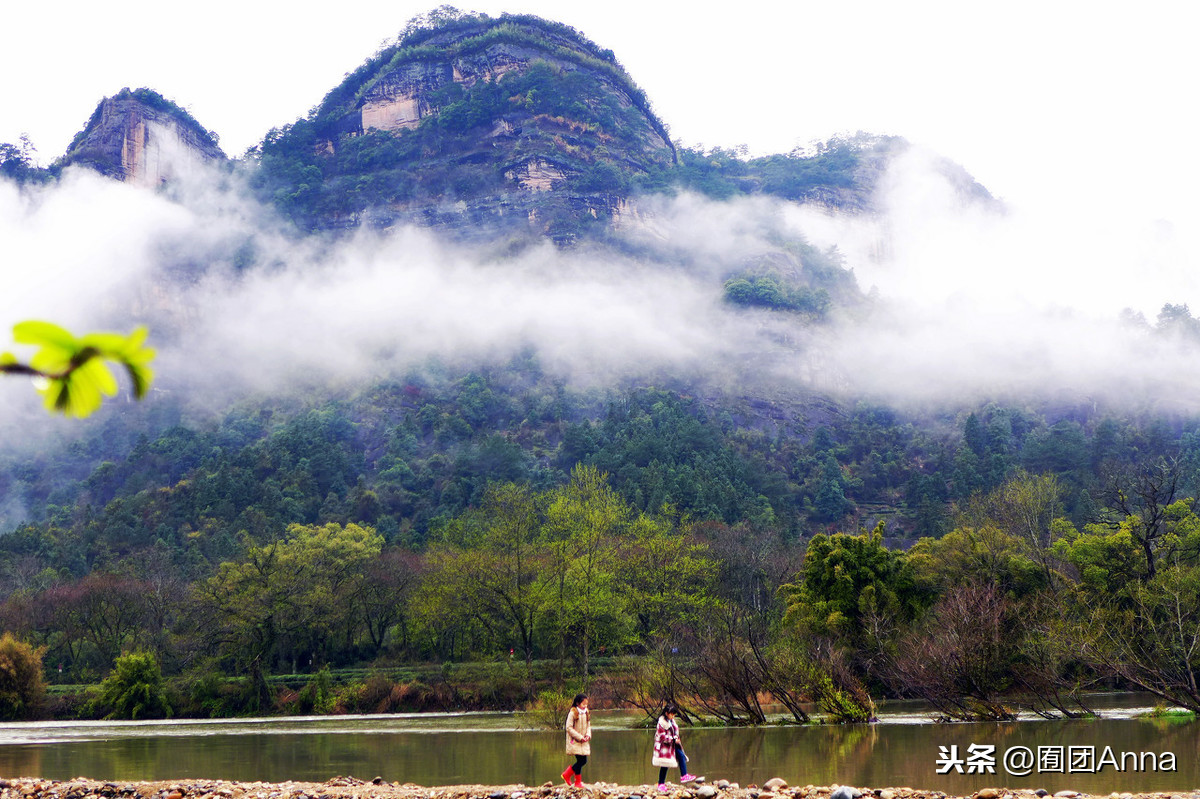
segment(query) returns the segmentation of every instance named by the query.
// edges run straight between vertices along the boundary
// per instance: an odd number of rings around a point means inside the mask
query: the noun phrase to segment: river
[[[1027,720],[1005,723],[932,724],[921,707],[899,703],[884,707],[880,722],[870,725],[683,729],[684,744],[696,773],[750,785],[778,775],[794,785],[910,786],[963,795],[982,787],[1001,785],[1105,794],[1114,791],[1168,791],[1200,788],[1200,722],[1137,717],[1149,709],[1147,696],[1120,695],[1102,698],[1101,718],[1084,720]],[[252,781],[322,781],[341,775],[426,785],[539,783],[556,779],[571,759],[564,755],[562,732],[521,730],[510,713],[467,713],[153,722],[57,722],[0,724],[0,775],[133,780],[204,778]],[[585,780],[638,784],[655,781],[657,770],[650,766],[651,731],[628,729],[636,715],[620,712],[595,712],[591,761],[584,772]],[[1025,777],[1018,761],[1027,749],[1033,760]],[[971,746],[995,748],[971,757]]]

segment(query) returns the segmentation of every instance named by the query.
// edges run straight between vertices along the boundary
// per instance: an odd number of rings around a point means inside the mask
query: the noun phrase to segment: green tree
[[[444,533],[446,543],[439,548],[436,572],[430,577],[439,595],[457,597],[454,601],[492,632],[494,638],[507,648],[513,640],[520,647],[532,685],[532,661],[535,649],[535,636],[545,612],[549,585],[538,578],[548,560],[548,549],[542,535],[541,500],[529,487],[508,483],[489,486],[480,509],[467,512],[448,525]]]
[[[94,701],[94,706],[104,712],[107,719],[127,719],[170,718],[172,712],[165,690],[165,685],[157,659],[151,652],[134,652],[118,656],[111,672],[100,685],[98,695]]]
[[[214,575],[194,585],[193,623],[196,635],[209,651],[225,656],[237,671],[260,671],[274,653],[280,636],[292,617],[292,603],[298,600],[289,593],[293,586],[281,565],[279,555],[280,541],[266,547],[248,547],[243,560],[222,562]]]
[[[353,643],[359,618],[355,612],[355,599],[367,568],[381,554],[383,539],[373,528],[354,524],[340,525],[331,523],[323,525],[290,525],[279,555],[280,563],[296,615],[289,623],[294,647],[306,650],[314,656],[326,656],[334,645],[348,647]]]
[[[903,554],[885,548],[882,539],[885,524],[881,521],[873,531],[862,530],[859,535],[839,534],[814,536],[809,543],[802,568],[795,582],[781,587],[786,603],[785,624],[811,635],[833,639],[860,650],[879,650],[896,623],[913,619],[928,602]]]
[[[977,495],[968,502],[962,514],[962,527],[978,532],[992,528],[1023,542],[1022,555],[1033,560],[1043,572],[1045,587],[1056,588],[1060,584],[1059,563],[1053,549],[1057,528],[1054,522],[1062,513],[1062,484],[1054,474],[1033,475],[1023,470],[1017,470],[1000,486],[985,495]],[[991,541],[1000,542],[995,535],[989,535]]]
[[[1125,527],[1138,545],[1143,555],[1144,574],[1149,580],[1155,576],[1160,555],[1159,550],[1170,528],[1171,513],[1169,509],[1180,499],[1183,476],[1179,461],[1162,457],[1132,467],[1115,470],[1108,475],[1104,499],[1110,511],[1110,524],[1114,527]]]
[[[973,412],[968,415],[964,423],[963,436],[965,442],[975,456],[982,458],[986,453],[988,446],[987,433],[977,415]]]
[[[959,526],[939,539],[923,537],[906,553],[906,561],[919,582],[940,594],[959,584],[994,585],[1007,595],[1020,596],[1046,588],[1049,584],[1040,563],[1031,556],[1028,544],[1022,539],[1007,533],[991,523],[981,527]]]
[[[293,712],[305,714],[327,714],[333,712],[336,702],[332,674],[326,663],[299,693]]]
[[[290,661],[294,670],[302,653],[313,658],[324,656],[335,641],[344,647],[352,642],[360,620],[354,600],[366,569],[381,553],[383,540],[373,528],[351,524],[344,526],[332,523],[323,526],[290,524],[285,538],[265,546],[249,546],[243,559],[221,563],[216,574],[195,586],[195,620],[202,638],[243,671],[267,668],[274,660]]]
[[[33,719],[40,710],[47,690],[42,672],[44,650],[18,640],[11,633],[5,632],[0,639],[0,718],[7,720]]]
[[[1086,652],[1093,662],[1112,673],[1176,706],[1200,713],[1200,567],[1171,564],[1161,567],[1150,580],[1130,586],[1124,603],[1105,597],[1094,597],[1087,606],[1093,620],[1091,640]]]
[[[570,646],[578,656],[585,681],[588,676],[593,648],[600,639],[615,648],[625,643],[631,628],[628,597],[618,576],[620,552],[630,519],[630,509],[608,483],[606,474],[591,466],[578,465],[572,470],[570,484],[554,492],[546,510],[546,529],[551,551],[551,564],[545,573],[552,598],[556,631],[563,648]]]
[[[829,454],[826,458],[822,467],[819,487],[813,500],[816,520],[826,522],[837,522],[852,509],[853,505],[846,497],[844,491],[844,483],[841,467],[833,456]]]
[[[1058,523],[1059,530],[1055,548],[1057,555],[1072,566],[1077,574],[1075,590],[1086,603],[1103,597],[1115,602],[1128,602],[1129,590],[1144,578],[1142,552],[1131,530],[1137,521],[1130,519],[1115,529],[1103,524],[1088,524],[1080,531],[1064,520]]]
[[[631,610],[637,621],[637,633],[642,645],[648,644],[654,637],[665,635],[676,625],[694,620],[703,609],[711,606],[715,593],[718,564],[706,544],[697,540],[691,533],[678,530],[668,513],[660,517],[651,517],[641,514],[631,524],[630,533],[621,553],[621,566],[629,592]]]

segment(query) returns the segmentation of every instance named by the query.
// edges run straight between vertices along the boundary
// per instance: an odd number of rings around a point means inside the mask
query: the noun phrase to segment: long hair
[[[679,711],[676,705],[672,702],[667,702],[664,707],[661,716],[665,718],[669,714],[678,715]]]
[[[578,693],[574,698],[572,702],[572,707],[577,708],[581,702],[587,699],[587,695],[582,693]]]

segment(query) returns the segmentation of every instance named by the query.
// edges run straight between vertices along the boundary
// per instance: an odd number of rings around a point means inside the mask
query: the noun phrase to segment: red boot
[[[575,787],[581,788],[584,787],[581,774],[576,774],[574,783]]]
[[[572,786],[573,779],[578,779],[578,775],[574,775],[573,768],[569,766],[561,775],[567,786]]]

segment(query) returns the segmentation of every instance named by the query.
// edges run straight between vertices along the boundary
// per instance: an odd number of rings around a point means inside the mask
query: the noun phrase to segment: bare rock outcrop
[[[182,160],[209,161],[226,159],[214,135],[206,130],[185,111],[155,92],[147,89],[130,90],[126,88],[100,102],[83,131],[79,133],[63,159],[63,165],[76,164],[86,166],[121,181],[154,187],[169,179]]]

